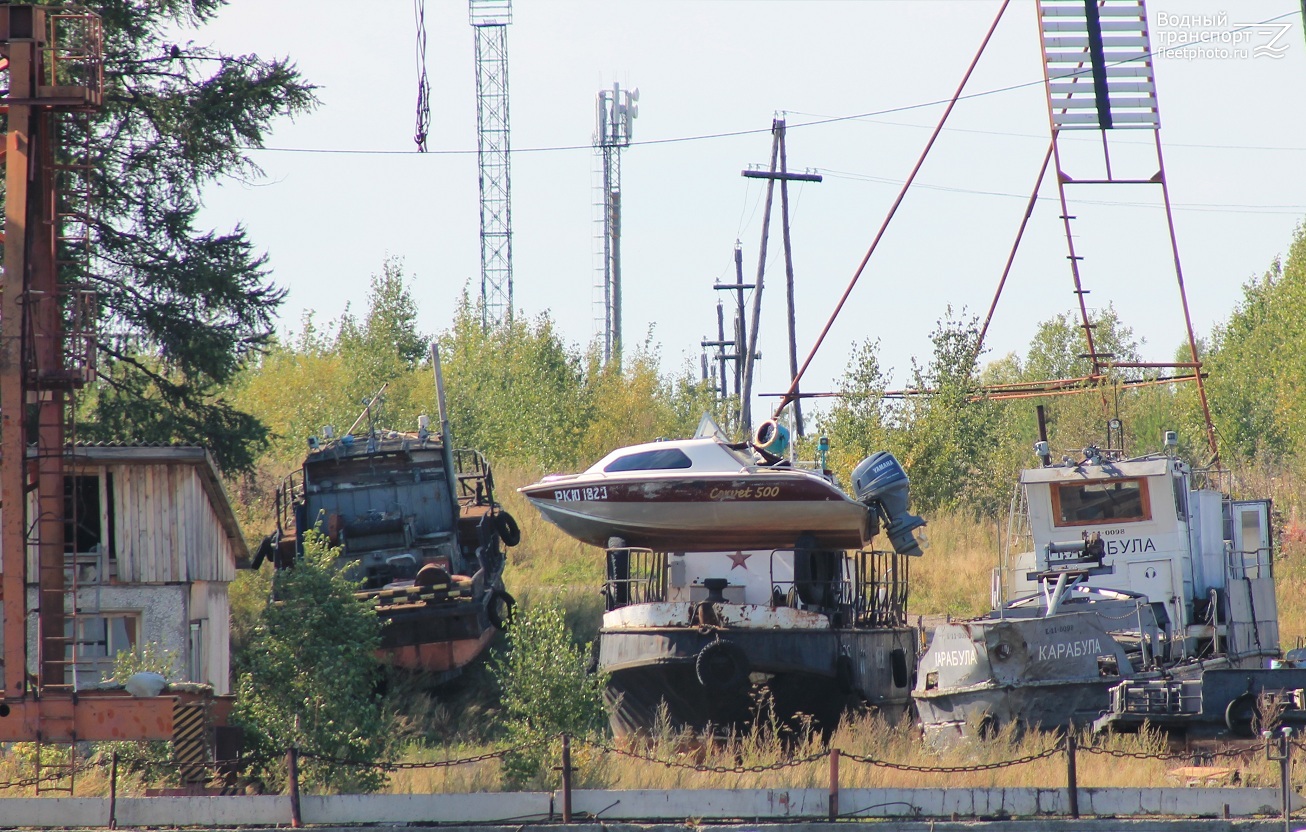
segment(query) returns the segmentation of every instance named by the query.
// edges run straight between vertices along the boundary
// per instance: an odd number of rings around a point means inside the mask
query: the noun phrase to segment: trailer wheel
[[[706,688],[720,690],[732,690],[744,687],[747,684],[750,670],[747,655],[738,644],[725,640],[718,640],[708,644],[700,650],[695,660],[695,674],[700,684]]]
[[[492,626],[501,631],[508,629],[512,622],[515,606],[515,599],[506,590],[496,589],[489,594],[486,609],[487,617]]]
[[[508,547],[519,545],[521,537],[520,529],[515,519],[512,515],[505,511],[499,511],[494,517],[494,523],[501,541]]]

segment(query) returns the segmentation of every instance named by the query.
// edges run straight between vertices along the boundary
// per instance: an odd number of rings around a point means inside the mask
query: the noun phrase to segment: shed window
[[[1066,483],[1054,485],[1052,492],[1055,526],[1065,526],[1142,521],[1151,519],[1150,505],[1146,480],[1136,478],[1093,482]]]
[[[65,631],[73,635],[73,642],[65,647],[65,660],[71,662],[66,672],[66,683],[76,685],[79,689],[92,686],[112,675],[114,662],[119,653],[136,651],[139,643],[140,614],[136,612],[115,612],[96,615],[71,617],[65,620]]]
[[[614,472],[644,470],[684,469],[691,467],[692,462],[684,452],[675,448],[667,448],[648,451],[633,454],[619,458],[608,464],[603,470],[609,473]]]
[[[101,522],[100,481],[97,475],[77,475],[64,477],[64,544],[66,554],[101,552],[102,533]]]

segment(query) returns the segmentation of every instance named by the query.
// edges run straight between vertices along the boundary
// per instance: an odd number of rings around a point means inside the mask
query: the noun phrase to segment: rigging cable
[[[416,58],[418,81],[416,109],[416,122],[414,138],[419,153],[427,153],[427,140],[430,123],[430,90],[426,66],[426,48],[427,42],[426,33],[424,0],[414,0],[414,12],[416,28]]]

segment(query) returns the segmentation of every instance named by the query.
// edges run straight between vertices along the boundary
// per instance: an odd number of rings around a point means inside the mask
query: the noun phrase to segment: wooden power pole
[[[762,230],[750,328],[743,364],[743,389],[741,393],[741,421],[746,431],[751,431],[751,398],[756,350],[774,184],[780,182],[782,240],[785,258],[790,376],[796,380],[798,373],[796,337],[795,289],[790,229],[788,181],[822,182],[820,174],[802,173],[790,173],[787,168],[786,137],[786,122],[782,119],[775,119],[772,124],[773,142],[769,171],[747,170],[742,172],[743,177],[767,180],[767,190],[763,213]],[[804,432],[802,415],[799,403],[795,399],[795,426],[800,437]]]

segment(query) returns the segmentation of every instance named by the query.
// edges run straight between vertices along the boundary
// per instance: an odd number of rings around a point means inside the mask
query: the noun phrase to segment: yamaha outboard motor
[[[880,451],[863,460],[853,471],[852,478],[855,497],[881,515],[887,524],[886,532],[895,551],[899,554],[917,556],[923,554],[922,549],[913,532],[927,524],[923,519],[908,512],[909,493],[909,478],[900,464],[892,454],[886,451]]]

